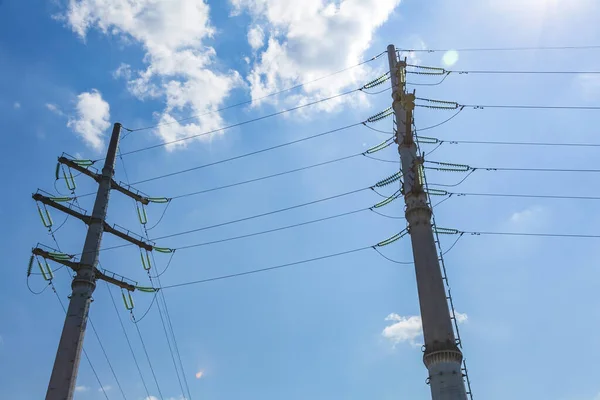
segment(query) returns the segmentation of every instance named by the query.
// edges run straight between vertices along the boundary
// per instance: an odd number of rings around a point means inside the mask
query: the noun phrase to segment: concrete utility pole
[[[432,211],[427,202],[427,194],[424,189],[423,168],[423,160],[417,153],[417,148],[413,137],[412,122],[415,99],[414,93],[406,93],[406,62],[398,59],[394,44],[387,47],[392,88],[393,108],[396,120],[396,136],[404,180],[403,191],[406,207],[405,213],[412,244],[422,323],[425,343],[423,361],[429,372],[428,380],[433,400],[465,400],[467,397],[461,369],[462,353],[457,345],[453,329],[436,248],[431,220]]]
[[[72,399],[76,382],[89,310],[96,284],[95,272],[98,261],[98,257],[107,211],[117,149],[119,143],[121,124],[115,123],[113,129],[104,165],[101,176],[91,218],[87,232],[81,257],[80,267],[72,282],[72,292],[47,392],[46,400],[57,400]]]
[[[88,216],[60,203],[75,199],[67,197],[47,197],[39,193],[32,195],[33,199],[83,221],[88,227],[80,262],[70,261],[75,257],[60,253],[49,252],[39,248],[33,248],[28,274],[35,256],[63,264],[77,273],[72,282],[72,292],[45,400],[71,400],[73,397],[83,344],[84,336],[92,297],[98,278],[130,292],[134,291],[137,287],[122,276],[97,268],[99,252],[103,233],[106,232],[128,241],[147,251],[152,251],[154,247],[140,239],[130,236],[130,232],[119,229],[117,225],[112,226],[105,222],[111,188],[118,191],[145,205],[161,199],[148,198],[119,185],[113,179],[116,155],[120,136],[121,124],[115,123],[113,129],[104,165],[100,174],[89,169],[94,162],[87,160],[75,160],[63,156],[58,159],[57,174],[61,166],[73,169],[95,180],[99,184],[92,215]],[[42,271],[45,279],[51,280],[51,272],[49,277]],[[71,175],[71,180],[74,190],[74,182]],[[65,171],[64,178],[68,179]]]

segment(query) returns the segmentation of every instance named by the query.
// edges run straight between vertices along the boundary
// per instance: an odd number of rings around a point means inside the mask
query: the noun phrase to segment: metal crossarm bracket
[[[100,175],[90,170],[63,156],[62,156],[58,158],[58,162],[61,164],[65,165],[81,173],[90,177],[96,181],[98,182],[100,179]]]
[[[127,290],[131,292],[135,291],[135,286],[131,284],[127,283],[122,280],[117,279],[115,278],[116,274],[110,273],[114,276],[109,276],[97,269],[95,271],[96,278],[99,279],[103,280],[114,285]],[[107,272],[109,271],[104,271]]]
[[[94,172],[63,156],[58,158],[58,162],[94,179],[97,183],[100,179],[101,175]],[[148,198],[132,191],[120,185],[113,179],[111,182],[111,189],[118,191],[127,196],[142,204],[146,205],[150,202]]]
[[[150,203],[149,198],[141,195],[132,191],[129,189],[122,186],[115,181],[111,179],[111,189],[118,191],[127,196],[142,204],[147,205]]]
[[[135,291],[135,285],[130,284],[124,281],[125,278],[119,279],[116,278],[117,274],[111,273],[109,274],[113,276],[108,275],[96,268],[94,268],[94,272],[96,279],[99,279],[115,285],[119,287],[127,290],[131,292]],[[45,259],[50,260],[55,262],[66,266],[77,272],[81,269],[81,263],[53,257],[51,253],[39,248],[35,248],[32,250],[32,254],[39,256]]]
[[[53,257],[51,253],[37,247],[32,250],[32,254],[50,260],[68,267],[77,272],[80,268],[80,263],[54,257]]]
[[[83,214],[61,204],[54,201],[49,198],[38,193],[37,193],[32,196],[34,200],[38,201],[44,204],[52,207],[82,221],[89,226],[92,221],[92,217]],[[128,233],[122,231],[104,221],[103,222],[103,227],[104,231],[108,232],[139,247],[149,251],[153,251],[153,245],[150,244],[136,238],[131,237]]]

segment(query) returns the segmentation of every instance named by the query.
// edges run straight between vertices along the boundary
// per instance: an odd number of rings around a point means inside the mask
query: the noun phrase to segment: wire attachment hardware
[[[378,208],[382,207],[392,202],[401,196],[402,194],[400,190],[398,190],[392,195],[380,202],[374,205],[371,209]]]
[[[380,181],[375,184],[375,187],[383,187],[401,179],[402,177],[402,173],[403,172],[399,171],[398,172]]]
[[[126,296],[125,290],[124,292],[123,288],[121,291],[123,300],[125,305],[125,308],[129,311],[133,310],[134,306],[134,303],[133,298],[131,294],[132,293],[128,291]]]
[[[51,281],[54,277],[53,272],[51,268],[46,259],[44,259],[43,265],[42,262],[38,259],[40,258],[35,257],[40,271],[44,280],[47,281]]]
[[[403,237],[408,234],[408,231],[409,230],[405,229],[400,232],[387,239],[376,244],[374,247],[383,247],[395,242]]]
[[[142,225],[146,225],[148,221],[147,216],[147,214],[144,205],[142,204],[141,208],[137,202],[136,203],[136,207],[137,213],[139,220]]]
[[[384,83],[388,80],[390,79],[390,74],[391,73],[387,72],[385,74],[365,84],[361,89],[370,89],[380,85]]]
[[[42,211],[42,209],[39,204],[40,203],[36,201],[36,205],[38,210],[39,215],[42,221],[44,227],[50,229],[53,225],[53,221],[47,208],[45,204],[43,204],[43,207],[44,211]]]
[[[144,255],[144,252],[141,248],[140,251],[140,255],[143,269],[147,271],[148,271],[151,269],[152,265],[151,265],[149,252],[146,250]]]
[[[376,122],[380,120],[384,119],[390,116],[394,113],[394,112],[391,106],[383,111],[380,112],[368,118],[366,121],[370,123]]]

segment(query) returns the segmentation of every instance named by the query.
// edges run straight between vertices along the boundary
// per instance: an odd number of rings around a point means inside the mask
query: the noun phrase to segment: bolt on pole
[[[72,292],[46,396],[46,400],[71,400],[73,397],[80,360],[89,310],[96,284],[96,269],[107,211],[112,180],[114,173],[115,160],[120,137],[121,124],[115,123],[113,129],[104,165],[98,181],[99,185],[82,252],[80,265],[72,282]]]

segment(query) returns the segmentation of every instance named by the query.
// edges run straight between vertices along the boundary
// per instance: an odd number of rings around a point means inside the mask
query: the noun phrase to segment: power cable
[[[363,155],[363,153],[359,153],[351,155],[342,157],[331,160],[310,165],[294,169],[247,180],[208,189],[197,191],[176,196],[174,196],[170,199],[177,199],[206,193],[224,189],[264,180],[285,175],[310,169],[342,161],[353,158],[358,157]]]
[[[479,231],[458,231],[467,234],[478,236],[481,235],[514,236],[519,236],[542,237],[548,237],[571,238],[591,238],[596,239],[600,238],[600,235],[590,234],[574,234],[552,233],[535,233],[513,232],[501,232]]]
[[[156,300],[157,296],[157,293],[155,292],[151,302],[147,309],[146,310],[139,319],[136,319],[132,321],[132,322],[136,324],[142,321],[149,313]]]
[[[582,46],[550,46],[528,47],[508,47],[486,48],[472,48],[438,49],[416,49],[398,48],[397,51],[408,52],[425,52],[429,53],[454,51],[461,52],[471,52],[494,51],[526,51],[539,50],[543,51],[548,50],[583,50],[600,49],[600,45],[586,45]]]
[[[332,254],[290,263],[282,264],[270,267],[252,270],[238,273],[225,275],[199,280],[169,285],[165,286],[159,289],[167,289],[191,285],[204,283],[227,279],[260,273],[280,269],[286,268],[307,263],[354,253],[373,248],[370,246],[364,247],[355,249]]]
[[[245,221],[291,210],[342,197],[357,193],[371,189],[370,187],[363,188],[343,193],[295,205],[255,215],[221,223],[193,229],[177,233],[167,235],[150,239],[153,241],[179,236],[224,226]]]
[[[585,200],[600,200],[600,197],[588,196],[577,196],[555,195],[547,195],[525,194],[496,193],[484,193],[462,192],[453,193],[449,192],[450,196],[453,194],[459,196],[471,196],[494,197],[504,197],[527,198],[534,198],[557,199]]]
[[[414,265],[414,262],[407,262],[394,260],[390,258],[385,255],[379,250],[377,248],[373,247],[373,248],[380,256],[389,261],[393,263],[399,264],[410,265]]]
[[[261,97],[241,102],[204,113],[170,122],[141,128],[133,129],[123,128],[130,132],[134,132],[143,130],[152,129],[158,127],[186,121],[199,118],[203,116],[248,104],[281,94],[282,93],[296,89],[307,85],[330,77],[347,71],[375,60],[388,52],[384,51],[369,59],[363,61],[359,63],[320,77],[312,80],[301,83],[291,87],[270,93]]]
[[[459,115],[463,110],[465,106],[460,106],[457,111],[453,115],[441,122],[437,124],[430,126],[418,129],[417,132],[432,129],[438,127],[447,123]]]
[[[600,147],[600,144],[596,143],[569,143],[547,142],[525,142],[503,141],[487,141],[467,140],[463,140],[443,139],[445,140],[440,140],[436,143],[451,144],[466,144],[489,145],[505,145],[528,146],[550,146],[573,147]],[[429,144],[428,142],[423,144]]]
[[[185,373],[183,365],[175,334],[167,304],[165,295],[163,291],[160,291],[159,296],[162,295],[165,311],[166,319],[171,332],[172,337],[176,355],[178,359],[182,374],[184,383],[188,394],[188,399],[191,400],[192,398],[187,379]],[[163,286],[160,280],[160,275],[156,277],[159,284],[159,286]]]
[[[460,106],[476,109],[496,108],[501,109],[531,109],[564,110],[600,110],[600,106],[557,106],[535,105],[492,105],[470,104],[464,104]]]
[[[198,134],[189,136],[174,140],[157,144],[127,152],[123,152],[121,156],[125,156],[161,147],[204,136],[236,127],[242,126],[251,123],[277,116],[293,111],[304,108],[350,94],[360,91],[360,89],[354,89],[349,91],[341,93],[325,98],[317,100],[304,104],[284,110],[262,116],[230,125]]]
[[[460,74],[519,74],[535,75],[538,74],[542,75],[559,74],[569,75],[578,74],[600,74],[600,71],[520,71],[498,70],[445,70],[447,73]]]
[[[435,105],[419,104],[414,105],[417,107],[427,108],[441,110],[454,110],[458,109],[461,110],[466,107],[480,110],[488,108],[511,109],[540,109],[555,110],[559,109],[564,110],[600,110],[600,106],[563,106],[541,105],[525,105],[497,104],[493,105],[471,104],[463,104],[456,102],[439,100],[417,97],[414,100],[419,100],[434,104]]]
[[[146,393],[148,399],[150,399],[150,394],[147,385],[136,357],[130,340],[124,325],[121,318],[113,295],[110,289],[110,285],[105,281],[106,286],[120,324],[122,331],[124,335],[138,372],[140,378]]]
[[[91,369],[93,374],[95,377],[106,400],[110,400],[109,399],[108,395],[102,384],[96,371],[84,347],[82,345],[82,351]],[[53,283],[51,281],[50,283],[51,287],[59,302],[64,313],[67,314],[67,310],[62,301],[62,300],[58,294],[56,289]]]
[[[211,245],[246,238],[252,237],[298,227],[320,222],[334,219],[363,212],[372,209],[370,208],[364,208],[360,209],[351,211],[317,219],[312,220],[294,224],[253,233],[217,240],[184,246],[179,247],[175,250],[181,250]]]
[[[189,172],[224,163],[240,159],[269,151],[288,146],[302,142],[319,137],[320,137],[351,128],[357,126],[364,124],[364,122],[357,123],[338,128],[292,141],[269,147],[232,157],[209,163],[194,167],[171,173],[166,174],[132,183],[132,185],[135,185],[176,175]]]
[[[178,382],[181,390],[182,396],[185,396],[185,394],[175,359],[175,357],[165,322],[165,318],[161,309],[160,300],[161,294],[162,294],[162,298],[165,308],[165,315],[166,313],[168,318],[168,314],[166,300],[163,292],[159,294],[155,293],[154,301],[157,295],[159,296],[159,300],[157,306],[159,314],[167,342],[172,361],[174,366]],[[176,340],[172,325],[169,324],[170,329],[173,342],[175,348],[178,356],[182,374],[184,374],[184,370],[176,343]],[[120,149],[117,149],[124,171],[127,185],[130,186],[129,179],[124,161]],[[143,224],[140,219],[140,227],[142,236],[149,240],[149,235],[144,223]],[[191,400],[191,394],[187,385],[187,380],[185,380],[188,394],[188,399]],[[154,252],[150,252],[154,265],[157,265],[154,255]],[[152,286],[154,286],[152,279],[148,270],[148,275]],[[132,199],[134,205],[134,209],[137,210],[137,203]],[[151,309],[152,303],[148,310],[149,311]],[[159,284],[160,286],[160,280],[158,280]]]
[[[145,343],[144,343],[142,335],[138,325],[133,314],[133,312],[131,312],[131,316],[132,320],[133,321],[145,354],[155,383],[156,384],[158,393],[161,400],[163,399],[163,397],[158,381],[147,350]]]
[[[119,380],[116,374],[105,349],[96,330],[92,320],[90,316],[88,316],[88,320],[92,329],[93,332],[98,342],[102,352],[106,360],[110,370],[116,382],[120,392],[123,398],[126,400],[127,398],[125,395]]]

